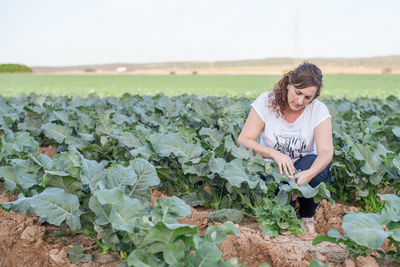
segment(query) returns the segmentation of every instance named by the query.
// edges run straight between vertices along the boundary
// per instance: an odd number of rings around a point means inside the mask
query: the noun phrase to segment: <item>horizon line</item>
[[[298,57],[298,58],[286,56],[278,57],[251,58],[243,59],[216,60],[215,61],[197,60],[189,60],[183,61],[179,60],[175,61],[155,61],[132,63],[124,62],[102,63],[89,63],[83,64],[61,65],[27,65],[34,68],[39,67],[80,67],[84,66],[107,65],[124,65],[122,64],[131,65],[139,65],[160,64],[183,63],[206,63],[229,62],[252,61],[268,60],[271,59],[280,59],[301,60],[324,59],[348,59],[352,60],[359,59],[367,59],[387,57],[399,57],[400,54],[393,54],[391,55],[382,55],[359,57],[360,56],[354,57],[324,57],[320,56],[306,57]],[[20,64],[12,62],[13,63],[0,63],[1,64]]]

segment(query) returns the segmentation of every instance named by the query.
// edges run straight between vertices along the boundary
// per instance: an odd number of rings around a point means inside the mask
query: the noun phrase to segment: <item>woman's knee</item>
[[[309,155],[305,155],[307,156],[302,157],[296,161],[294,165],[296,169],[302,170],[306,170],[310,168],[314,162],[317,156],[318,155],[311,154]]]
[[[306,170],[310,168],[314,162],[318,155],[312,154],[304,156],[297,161],[295,163],[295,168],[301,170]],[[309,183],[312,187],[316,187],[317,186],[322,182],[326,182],[329,180],[330,174],[329,170],[330,166],[330,163],[327,167],[311,180]]]
[[[329,170],[330,166],[328,165],[325,169],[312,179],[309,183],[313,188],[317,186],[322,182],[326,182],[325,183],[329,180],[330,174]]]

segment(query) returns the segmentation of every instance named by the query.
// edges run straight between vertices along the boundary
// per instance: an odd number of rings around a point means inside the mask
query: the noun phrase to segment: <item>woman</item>
[[[329,176],[329,164],[332,160],[333,154],[331,117],[327,108],[323,103],[316,99],[320,94],[322,86],[322,73],[318,67],[310,63],[303,63],[294,70],[284,74],[280,81],[275,85],[272,92],[262,93],[251,105],[251,110],[243,129],[238,139],[238,145],[242,144],[248,149],[252,148],[255,153],[260,153],[266,161],[273,160],[278,164],[280,173],[297,180],[298,186],[308,182],[312,187],[316,187],[319,183],[327,181]],[[317,205],[312,199],[298,198],[300,206],[300,216],[311,233],[315,230],[313,218]],[[256,140],[260,135],[260,145]],[[302,170],[295,174],[295,169]]]

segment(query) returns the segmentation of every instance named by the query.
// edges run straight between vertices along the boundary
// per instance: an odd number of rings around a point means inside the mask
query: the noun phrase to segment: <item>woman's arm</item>
[[[271,158],[278,164],[281,175],[283,170],[288,177],[293,177],[295,170],[292,160],[287,156],[280,152],[274,149],[260,144],[256,141],[261,132],[264,128],[265,124],[254,109],[252,107],[251,110],[244,126],[239,136],[238,141],[239,146],[243,144],[247,149],[253,148],[254,154],[260,153],[262,157],[267,158]]]
[[[332,131],[331,118],[328,118],[319,124],[314,130],[314,136],[316,144],[317,153],[318,155],[311,167],[307,170],[300,172],[294,176],[298,179],[297,183],[300,185],[307,183],[313,178],[326,168],[327,165],[331,162],[334,152],[332,140]]]

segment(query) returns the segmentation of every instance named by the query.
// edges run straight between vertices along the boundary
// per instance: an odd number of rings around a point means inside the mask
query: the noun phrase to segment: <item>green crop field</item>
[[[152,75],[45,75],[23,74],[1,74],[0,79],[0,93],[5,96],[33,93],[49,95],[58,95],[81,96],[92,94],[103,96],[120,96],[125,93],[145,95],[152,95],[163,93],[167,95],[198,94],[218,96],[224,95],[229,96],[238,96],[255,97],[262,92],[270,90],[279,79],[280,75]],[[322,96],[346,97],[353,98],[361,96],[376,97],[386,97],[390,95],[400,96],[400,75],[392,74],[363,74],[359,75],[341,74],[324,75],[324,87]]]
[[[348,253],[342,261],[368,255],[378,255],[392,266],[400,262],[400,100],[395,97],[384,99],[359,98],[352,100],[327,98],[325,102],[332,116],[334,156],[330,170],[331,179],[314,187],[306,183],[301,185],[280,172],[276,164],[264,161],[261,155],[236,144],[250,108],[251,99],[192,95],[184,95],[171,98],[163,95],[152,96],[128,95],[118,98],[92,96],[87,98],[79,98],[59,96],[26,95],[19,97],[0,97],[0,194],[5,194],[2,189],[11,191],[14,198],[0,204],[0,211],[11,210],[23,214],[37,214],[42,222],[85,233],[91,237],[103,253],[118,253],[128,266],[246,267],[235,259],[223,259],[219,245],[228,235],[245,236],[247,232],[240,230],[242,219],[253,221],[251,240],[251,248],[257,252],[268,251],[268,247],[258,240],[270,240],[284,233],[289,238],[288,231],[298,236],[305,231],[303,221],[299,219],[290,203],[292,194],[319,202],[323,199],[358,207],[362,212],[344,214],[349,206],[320,206],[327,215],[330,209],[338,209],[344,222],[337,227],[323,217],[316,223],[332,229],[313,238],[313,245],[326,241],[338,244]],[[213,210],[206,216],[196,218],[206,230],[180,220],[194,213],[196,208]],[[152,190],[165,193],[169,198],[159,197],[151,206]],[[53,156],[39,153],[45,147],[55,149]],[[285,246],[291,248],[294,236],[285,240]],[[91,258],[80,248],[78,256]],[[293,266],[289,257],[288,263],[274,266]],[[385,241],[388,249],[381,249]],[[222,222],[218,227],[211,222]],[[333,250],[332,245],[325,250]]]

